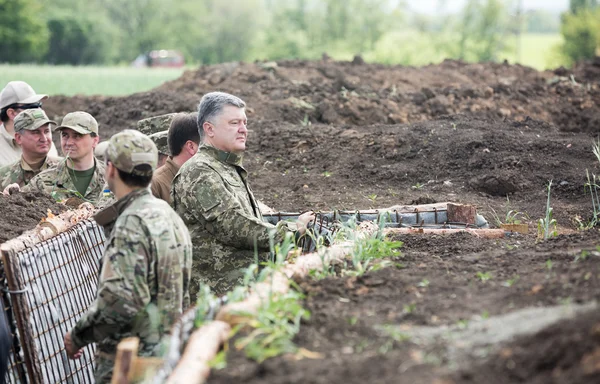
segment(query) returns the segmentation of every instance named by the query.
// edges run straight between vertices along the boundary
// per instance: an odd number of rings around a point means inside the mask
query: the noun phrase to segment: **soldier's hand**
[[[13,194],[20,191],[20,187],[19,184],[15,183],[11,183],[13,184],[9,184],[3,191],[3,195],[7,196],[11,194]]]
[[[305,233],[309,223],[315,220],[315,213],[312,211],[307,211],[299,216],[298,219],[298,229],[297,229],[300,234],[304,234]]]
[[[74,345],[71,338],[70,332],[69,332],[64,335],[64,340],[65,348],[67,355],[70,359],[78,359],[82,356],[83,352],[83,349],[81,349],[77,350]]]

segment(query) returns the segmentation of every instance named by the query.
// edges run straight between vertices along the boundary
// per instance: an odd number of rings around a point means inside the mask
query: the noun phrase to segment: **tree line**
[[[514,3],[498,0],[468,0],[460,14],[443,13],[444,0],[439,1],[440,12],[432,16],[411,13],[405,1],[383,0],[90,0],[0,0],[0,14],[4,15],[0,28],[0,62],[16,63],[27,62],[80,65],[128,63],[140,54],[155,49],[178,49],[184,53],[188,62],[206,64],[232,61],[273,60],[287,58],[319,58],[325,51],[336,58],[361,54],[368,60],[392,64],[422,64],[447,58],[480,61],[500,60],[509,47],[507,37],[526,32],[562,32],[565,42],[561,49],[566,64],[593,56],[600,45],[600,11],[597,0],[571,0],[569,10],[559,19],[543,11],[522,13]]]

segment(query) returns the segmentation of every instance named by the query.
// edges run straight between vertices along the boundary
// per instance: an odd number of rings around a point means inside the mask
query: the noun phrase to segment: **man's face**
[[[208,132],[204,132],[209,136],[211,144],[216,148],[228,152],[240,153],[245,151],[248,131],[247,128],[247,120],[244,108],[240,108],[230,105],[226,105],[220,115],[215,118],[213,122],[210,122],[211,127]]]
[[[83,159],[91,154],[93,155],[93,151],[99,140],[99,136],[93,137],[89,134],[81,134],[69,128],[64,128],[60,130],[61,138],[61,146],[63,154],[74,160],[79,160]]]
[[[24,129],[15,133],[15,140],[21,147],[24,153],[33,156],[46,156],[50,150],[52,145],[52,137],[49,124],[46,124],[35,130],[26,130]]]

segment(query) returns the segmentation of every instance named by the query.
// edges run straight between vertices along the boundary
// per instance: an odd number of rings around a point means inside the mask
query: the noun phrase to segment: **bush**
[[[597,50],[600,46],[600,7],[593,9],[580,9],[576,14],[570,13],[564,13],[561,28],[561,33],[564,38],[564,43],[562,49],[563,53],[569,64],[586,59],[591,59],[597,54]]]

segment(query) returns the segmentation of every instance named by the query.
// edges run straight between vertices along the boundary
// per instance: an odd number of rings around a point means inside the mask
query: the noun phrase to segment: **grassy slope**
[[[158,68],[150,69],[143,69],[127,67],[103,67],[87,66],[83,67],[39,65],[10,65],[0,64],[0,86],[4,86],[8,82],[12,80],[22,80],[27,82],[39,93],[71,95],[82,94],[90,95],[94,94],[105,95],[124,95],[147,90],[157,86],[166,81],[177,78],[183,73],[183,69]]]

